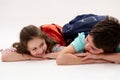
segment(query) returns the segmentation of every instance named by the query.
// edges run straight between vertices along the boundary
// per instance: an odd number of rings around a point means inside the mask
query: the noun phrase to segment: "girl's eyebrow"
[[[29,50],[35,49],[37,47],[31,47],[33,48],[29,48]]]
[[[44,43],[43,42],[39,45],[42,46]]]
[[[43,42],[39,44],[40,48],[43,44]],[[33,47],[30,49],[35,49],[37,47]]]

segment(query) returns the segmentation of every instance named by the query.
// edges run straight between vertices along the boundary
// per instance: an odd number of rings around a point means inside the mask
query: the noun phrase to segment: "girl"
[[[20,35],[20,42],[16,43],[13,44],[13,48],[11,48],[11,49],[4,52],[3,52],[4,54],[2,56],[2,61],[14,61],[29,60],[42,60],[46,59],[42,57],[46,55],[48,59],[49,58],[55,58],[54,56],[58,55],[57,54],[53,54],[50,52],[56,52],[62,50],[64,46],[60,46],[65,44],[61,43],[63,44],[57,44],[57,42],[53,39],[51,38],[46,34],[42,31],[37,28],[37,27],[33,25],[29,25],[25,27],[21,30]],[[46,53],[51,53],[50,55]],[[49,56],[51,57],[48,57]]]

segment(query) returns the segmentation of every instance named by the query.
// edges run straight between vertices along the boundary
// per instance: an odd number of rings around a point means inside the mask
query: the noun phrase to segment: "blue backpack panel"
[[[100,21],[106,18],[104,17],[106,16],[101,15],[89,14],[82,14],[84,15],[79,15],[77,16],[72,20],[68,23],[63,26],[62,30],[64,37],[66,40],[70,39],[73,40],[76,36],[77,38],[78,33],[84,32],[85,34],[86,35],[87,35],[94,25]]]

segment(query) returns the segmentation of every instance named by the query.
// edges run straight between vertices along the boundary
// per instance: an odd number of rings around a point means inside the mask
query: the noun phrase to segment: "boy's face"
[[[44,39],[36,38],[31,39],[33,40],[28,41],[27,45],[28,49],[28,50],[31,54],[32,55],[36,57],[43,57],[41,56],[45,55],[46,49],[47,51],[47,46],[45,40]]]
[[[88,35],[85,39],[85,51],[93,54],[99,54],[104,52],[103,49],[95,47],[95,45],[93,43],[93,37],[92,36],[88,34]]]

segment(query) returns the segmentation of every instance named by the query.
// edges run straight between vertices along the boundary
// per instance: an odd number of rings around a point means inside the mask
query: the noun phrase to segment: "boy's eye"
[[[89,39],[85,38],[85,42],[88,42],[88,40]]]
[[[86,38],[87,43],[88,42],[88,38]]]
[[[93,50],[96,51],[97,51],[97,49],[92,47]]]
[[[96,51],[95,50],[97,49],[92,48],[92,50]]]

